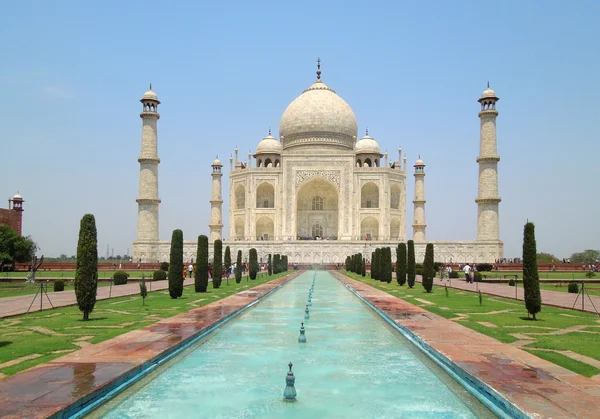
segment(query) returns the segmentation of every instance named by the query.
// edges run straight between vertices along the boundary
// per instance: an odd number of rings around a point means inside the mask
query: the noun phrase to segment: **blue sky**
[[[164,2],[152,1],[58,2],[24,1],[4,3],[0,17],[1,62],[0,69],[0,141],[3,159],[0,168],[0,196],[10,197],[19,190],[25,199],[24,233],[32,235],[46,256],[75,253],[80,218],[87,212],[95,213],[99,234],[99,253],[104,256],[108,244],[115,255],[129,252],[136,234],[138,179],[141,126],[139,100],[151,81],[161,101],[159,127],[160,237],[169,240],[172,229],[181,228],[187,240],[208,232],[211,163],[217,154],[225,163],[237,144],[243,157],[266,135],[269,127],[278,133],[279,120],[287,105],[314,81],[316,56],[322,59],[323,80],[351,105],[358,119],[360,135],[366,128],[393,157],[401,145],[412,163],[420,155],[426,161],[427,237],[432,240],[473,240],[476,236],[477,158],[479,141],[478,98],[489,80],[499,97],[498,139],[501,236],[507,257],[521,256],[522,228],[527,219],[536,223],[538,249],[564,257],[587,248],[600,248],[600,226],[598,222],[599,128],[600,3],[596,1],[553,1],[278,2]],[[411,235],[413,185],[411,176],[408,186],[407,232]],[[224,178],[225,212],[227,208],[227,174]]]

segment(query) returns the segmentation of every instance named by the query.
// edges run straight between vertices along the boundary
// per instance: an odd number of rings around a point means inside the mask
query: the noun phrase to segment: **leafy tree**
[[[238,250],[236,262],[235,273],[235,277],[236,283],[240,283],[242,278],[242,251]]]
[[[523,276],[524,298],[527,311],[533,316],[533,320],[536,320],[536,313],[541,312],[541,296],[539,284],[539,275],[536,254],[535,228],[533,223],[527,222],[524,228],[523,253]]]
[[[223,267],[222,242],[222,241],[218,239],[214,241],[214,249],[213,270],[213,274],[212,278],[213,288],[217,289],[220,287],[222,279]]]
[[[227,278],[229,278],[231,266],[232,264],[230,247],[226,245],[224,259],[224,263],[226,275]]]
[[[560,260],[554,255],[549,253],[545,253],[541,252],[543,253],[537,253],[536,257],[537,259],[538,264],[541,263],[550,263],[553,261],[557,262],[555,261]]]
[[[272,260],[272,256],[270,253],[268,256],[268,275],[271,276],[273,272]]]
[[[396,278],[399,285],[402,286],[406,283],[407,261],[407,252],[406,243],[399,243],[397,250]]]
[[[168,276],[169,293],[171,298],[174,299],[181,297],[183,292],[183,246],[183,232],[179,229],[175,229],[172,234],[170,253],[170,258]]]
[[[408,240],[407,245],[407,282],[410,289],[414,286],[416,277],[416,266],[415,259],[414,240]]]
[[[589,249],[579,253],[573,253],[570,258],[572,263],[587,263],[585,264],[600,262],[600,250],[595,250]]]
[[[25,263],[31,261],[36,247],[35,243],[28,237],[21,236],[9,227],[5,225],[0,225],[0,263],[8,264],[19,263]]]
[[[145,282],[145,277],[146,276],[142,275],[142,279],[139,284],[140,290],[140,296],[142,297],[143,301],[143,305],[145,305],[145,299],[147,296],[147,288]]]
[[[251,248],[249,251],[249,275],[251,280],[252,280],[256,279],[258,268],[257,252],[255,248]]]
[[[366,277],[366,262],[364,257],[362,260],[361,276],[364,277],[362,278]]]
[[[435,274],[434,261],[434,249],[432,243],[427,243],[426,248],[425,255],[423,265],[422,284],[427,293],[431,292],[433,285],[433,279]]]
[[[199,235],[198,240],[196,261],[195,284],[195,292],[206,292],[208,287],[209,267],[208,259],[209,255],[208,246],[208,237],[205,235]]]
[[[98,276],[97,229],[96,231],[95,219],[92,214],[85,214],[81,220],[80,227],[77,251],[77,257],[75,279],[75,290],[78,308],[83,312],[83,321],[89,321],[89,315],[93,310],[95,305],[96,299]]]

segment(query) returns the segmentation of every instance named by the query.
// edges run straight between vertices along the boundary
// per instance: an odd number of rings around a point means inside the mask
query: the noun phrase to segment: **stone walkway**
[[[515,299],[522,301],[524,296],[524,292],[521,279],[517,287],[502,284],[474,283],[467,283],[463,280],[455,279],[450,280],[445,279],[442,281],[438,278],[434,278],[434,285],[442,285],[446,284],[452,288],[463,290],[476,292],[479,290],[485,294]],[[542,304],[551,306],[572,309],[578,294],[557,291],[541,290]],[[584,305],[582,310],[582,296],[580,295],[575,306],[575,309],[594,313],[596,308],[600,313],[600,297],[585,295]],[[418,280],[420,283],[420,276]]]
[[[362,296],[393,319],[400,325],[406,328],[473,377],[490,386],[523,411],[535,418],[597,418],[600,407],[600,383],[584,377],[528,353],[517,347],[502,343],[407,302],[336,272],[336,276],[354,289]]]
[[[71,306],[76,304],[75,291],[47,292],[48,296],[44,294],[42,300],[38,294],[29,312],[35,312],[40,311],[40,308],[47,310],[52,308],[48,300],[49,297],[51,303],[54,308],[59,307]],[[8,317],[26,313],[34,298],[35,294],[19,296],[0,298],[0,318]],[[109,287],[109,286],[98,287],[97,292],[97,300],[102,300],[112,298],[140,294],[139,283],[137,281],[122,285]],[[168,289],[168,281],[146,282],[148,291],[156,291]],[[194,283],[194,279],[185,279],[184,286],[191,285]],[[230,281],[236,281],[230,277]],[[40,306],[40,299],[42,303]]]
[[[54,415],[62,418],[64,410],[77,403],[92,399],[107,390],[102,388],[117,380],[123,380],[137,373],[142,365],[162,355],[170,352],[181,344],[185,343],[220,321],[295,277],[299,272],[294,272],[289,275],[241,292],[210,304],[169,318],[98,344],[85,346],[80,350],[73,352],[49,362],[0,380],[0,418],[44,418]]]

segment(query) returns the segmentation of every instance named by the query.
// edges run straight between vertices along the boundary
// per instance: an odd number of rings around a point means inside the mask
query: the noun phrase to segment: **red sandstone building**
[[[24,201],[21,195],[18,193],[12,197],[14,198],[8,200],[9,205],[8,209],[0,208],[0,224],[9,226],[11,228],[20,235],[22,235],[22,223],[23,203]]]

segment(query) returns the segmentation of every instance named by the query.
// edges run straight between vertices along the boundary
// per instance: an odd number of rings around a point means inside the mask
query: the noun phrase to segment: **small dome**
[[[13,196],[13,200],[23,200],[23,197],[19,194],[21,193],[17,192],[18,193]]]
[[[355,150],[356,154],[380,154],[379,146],[375,139],[367,135],[363,136],[355,145]]]
[[[212,166],[222,166],[222,164],[218,157],[213,161]]]
[[[281,154],[282,150],[282,145],[276,138],[269,134],[269,135],[259,142],[256,150],[256,154]]]
[[[486,88],[482,94],[482,98],[497,98],[495,93],[490,87]]]
[[[420,166],[425,166],[425,165],[424,161],[419,158],[415,163],[414,165],[415,167]]]
[[[150,88],[149,90],[144,93],[143,98],[143,99],[152,100],[158,101],[158,98],[155,92]]]

